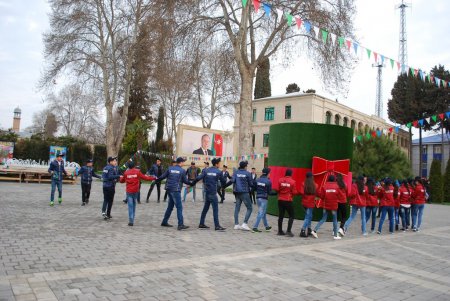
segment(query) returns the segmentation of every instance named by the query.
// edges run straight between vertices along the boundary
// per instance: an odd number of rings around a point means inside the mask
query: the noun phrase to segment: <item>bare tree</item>
[[[132,63],[137,45],[137,38],[140,24],[149,12],[149,0],[50,0],[51,11],[50,16],[50,31],[44,35],[45,55],[48,62],[47,69],[40,82],[40,87],[47,87],[54,81],[56,77],[67,72],[75,76],[79,81],[92,83],[101,92],[106,111],[106,143],[108,155],[117,155],[124,136],[128,113]],[[121,114],[114,114],[118,106],[122,107]],[[118,120],[113,120],[115,116]]]
[[[93,129],[89,126],[96,123],[95,121],[101,113],[98,111],[99,102],[94,95],[87,93],[78,85],[73,84],[66,86],[60,90],[58,94],[52,93],[48,96],[49,108],[54,112],[62,130],[63,135],[76,137],[84,139],[88,137],[90,132]]]
[[[352,37],[352,18],[354,11],[353,0],[300,0],[296,1],[286,0],[277,0],[271,1],[271,18],[267,18],[262,9],[259,13],[255,13],[250,1],[245,1],[247,6],[243,7],[242,0],[194,0],[192,1],[181,1],[186,6],[178,6],[190,14],[185,20],[179,19],[178,23],[182,25],[184,32],[196,36],[200,33],[217,36],[230,44],[233,50],[234,60],[239,71],[241,87],[238,112],[239,124],[239,151],[242,155],[251,153],[252,145],[252,93],[255,71],[260,62],[272,56],[278,55],[286,58],[294,51],[300,51],[305,50],[319,68],[323,79],[329,87],[333,86],[338,87],[342,84],[350,59],[336,43],[323,44],[321,37],[317,38],[310,32],[303,30],[297,30],[295,21],[291,22],[294,16],[299,16],[302,20],[328,30],[342,37]]]
[[[237,95],[239,95],[239,77],[237,69],[233,59],[233,53],[231,48],[226,44],[219,44],[216,46],[210,41],[207,43],[199,43],[196,48],[195,54],[193,60],[193,80],[194,98],[195,100],[190,108],[194,115],[201,119],[203,128],[211,128],[213,121],[218,118],[232,115],[233,105],[237,100]]]

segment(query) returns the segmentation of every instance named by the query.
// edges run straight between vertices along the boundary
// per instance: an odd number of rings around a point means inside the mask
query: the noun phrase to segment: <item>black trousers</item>
[[[340,228],[344,228],[344,225],[347,219],[347,208],[346,203],[338,203],[337,216],[338,221],[340,221]]]
[[[256,194],[255,190],[252,190],[248,193],[250,194],[250,198],[254,205],[255,203],[256,205]]]
[[[148,201],[153,190],[155,185],[156,185],[157,189],[157,198],[158,202],[160,201],[161,185],[161,184],[162,183],[158,182],[159,183],[153,182],[150,187],[148,192],[146,200]]]
[[[217,193],[219,194],[221,202],[223,202],[225,199],[225,188],[219,187],[218,186]]]
[[[289,216],[287,232],[291,232],[292,227],[294,219],[294,208],[292,202],[293,201],[283,201],[279,200],[278,203],[279,214],[278,221],[278,231],[281,232],[282,230],[282,226],[284,217],[286,212],[287,212]]]
[[[106,212],[106,214],[109,218],[111,215],[111,210],[115,193],[115,187],[103,187],[104,200],[102,210],[102,212]]]
[[[89,200],[91,188],[91,183],[81,183],[82,195],[82,201],[83,203],[87,203]]]

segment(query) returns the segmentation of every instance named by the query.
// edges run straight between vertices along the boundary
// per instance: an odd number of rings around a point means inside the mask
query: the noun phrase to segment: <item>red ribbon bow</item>
[[[312,164],[312,171],[313,175],[317,178],[317,177],[321,178],[321,181],[315,181],[321,183],[319,188],[323,186],[327,179],[329,175],[333,175],[336,173],[342,174],[344,176],[348,175],[350,166],[350,161],[349,159],[330,161],[332,160],[328,160],[318,157],[313,157]]]

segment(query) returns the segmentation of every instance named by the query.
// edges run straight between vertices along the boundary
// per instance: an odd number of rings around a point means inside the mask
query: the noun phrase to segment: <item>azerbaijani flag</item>
[[[221,135],[219,134],[213,134],[213,141],[211,151],[212,149],[213,156],[222,156],[223,150],[223,140]]]

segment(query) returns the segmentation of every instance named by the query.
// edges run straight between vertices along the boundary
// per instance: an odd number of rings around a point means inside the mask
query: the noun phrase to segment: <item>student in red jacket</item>
[[[350,194],[350,203],[352,210],[350,218],[347,221],[344,226],[344,233],[347,232],[348,228],[351,224],[357,213],[359,209],[361,213],[361,227],[363,236],[367,235],[366,226],[366,192],[367,188],[364,184],[364,176],[359,176],[355,184],[352,185],[352,190]]]
[[[394,187],[390,179],[386,179],[384,182],[384,187],[381,187],[379,191],[380,203],[381,215],[378,229],[377,233],[381,235],[383,224],[387,213],[389,218],[389,231],[392,235],[394,231]]]
[[[424,206],[426,199],[425,193],[425,189],[420,178],[421,177],[416,177],[415,180],[415,187],[413,191],[412,192],[412,223],[413,231],[417,233],[420,229],[423,214]]]
[[[378,197],[375,182],[372,178],[368,178],[367,182],[366,195],[366,223],[368,222],[370,218],[372,218],[371,225],[371,233],[373,233],[375,229],[376,222],[376,218],[378,207]]]
[[[287,169],[284,177],[280,178],[278,182],[278,207],[279,211],[278,224],[278,235],[286,235],[290,237],[294,236],[291,231],[294,218],[293,197],[294,195],[298,194],[296,187],[296,181],[292,179],[292,169]],[[287,232],[283,232],[282,227],[284,217],[286,210],[289,215],[289,219],[288,223]]]
[[[133,161],[128,161],[128,168],[120,178],[120,183],[126,183],[126,190],[128,209],[129,217],[129,221],[128,226],[133,226],[135,217],[136,203],[138,197],[139,191],[140,180],[154,181],[157,178],[153,176],[147,176],[141,173],[139,169],[135,168],[135,165]]]
[[[337,212],[338,204],[338,193],[339,187],[335,180],[335,175],[328,175],[328,181],[320,188],[319,195],[323,201],[323,215],[321,220],[317,224],[315,228],[312,232],[313,237],[318,238],[317,232],[326,220],[328,215],[328,211],[330,211],[333,217],[333,231],[334,239],[342,239],[338,234]]]
[[[400,202],[399,214],[401,218],[402,224],[402,229],[401,229],[404,233],[408,228],[410,215],[411,201],[411,193],[407,180],[403,180],[398,192],[399,196],[399,204]]]
[[[347,220],[347,198],[348,194],[346,185],[341,174],[337,174],[336,177],[336,181],[339,187],[338,194],[338,202],[337,217],[340,222],[340,224],[339,233],[344,234],[344,226]]]
[[[315,205],[315,199],[317,192],[317,185],[314,181],[312,172],[307,172],[305,180],[302,186],[301,192],[302,196],[302,204],[305,210],[305,216],[303,225],[301,229],[300,237],[307,237],[312,234],[311,226],[312,216]]]

